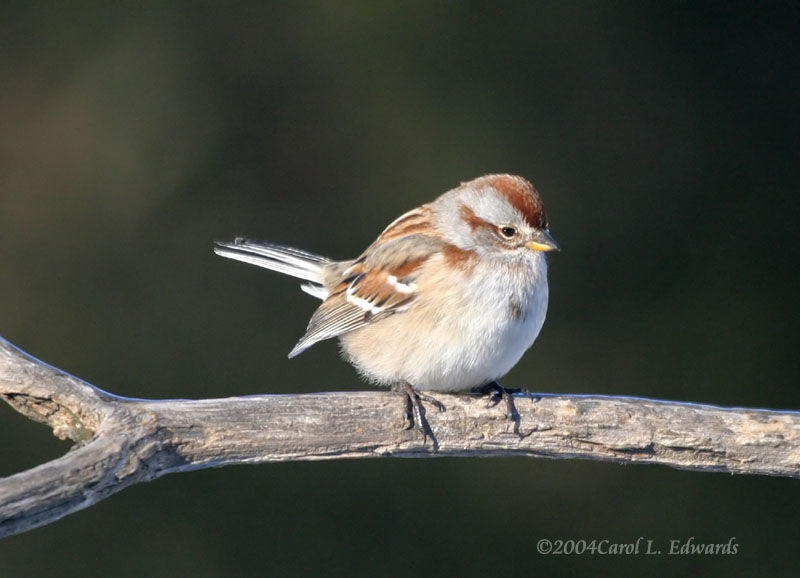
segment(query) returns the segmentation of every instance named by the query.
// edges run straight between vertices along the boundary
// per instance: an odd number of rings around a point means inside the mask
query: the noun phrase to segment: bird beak
[[[560,246],[546,229],[537,229],[533,234],[531,240],[525,245],[532,250],[546,252],[555,250],[556,251],[560,251]]]

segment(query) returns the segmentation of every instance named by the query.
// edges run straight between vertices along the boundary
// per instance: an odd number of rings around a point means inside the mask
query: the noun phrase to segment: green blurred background
[[[365,388],[331,343],[320,344],[292,362],[286,358],[316,304],[289,279],[213,256],[210,243],[239,234],[283,242],[341,258],[354,257],[391,219],[461,182],[488,172],[515,172],[530,178],[542,192],[561,252],[551,259],[551,307],[538,342],[504,382],[546,392],[623,394],[741,406],[798,408],[798,199],[800,148],[798,10],[790,3],[550,2],[55,3],[4,3],[0,16],[0,335],[40,358],[119,395],[153,398],[203,398],[267,392],[306,392]],[[681,472],[663,467],[523,459],[382,460],[249,466],[177,475],[135,487],[49,526],[0,541],[0,577],[46,576],[457,575],[553,575],[576,573],[746,575],[798,575],[800,488],[794,480]],[[664,545],[671,539],[739,543],[737,556],[670,557],[543,556],[535,552],[539,538],[633,541],[640,535]],[[64,452],[68,446],[0,403],[0,476],[15,473]]]

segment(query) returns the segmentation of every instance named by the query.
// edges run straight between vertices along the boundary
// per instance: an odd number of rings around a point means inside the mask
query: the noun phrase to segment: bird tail
[[[302,286],[303,290],[317,297],[327,293],[323,287],[323,273],[325,265],[331,261],[322,256],[286,246],[240,238],[236,238],[233,242],[214,242],[214,252],[218,255],[237,260],[292,276],[310,282]]]

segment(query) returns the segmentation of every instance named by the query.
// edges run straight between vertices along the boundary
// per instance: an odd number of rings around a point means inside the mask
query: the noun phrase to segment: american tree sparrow
[[[548,300],[546,252],[560,248],[550,234],[543,204],[537,190],[526,180],[516,175],[487,175],[465,183],[430,202],[404,214],[391,223],[356,260],[339,261],[285,246],[237,238],[232,243],[216,242],[214,250],[219,255],[287,274],[305,281],[300,288],[323,301],[312,316],[305,334],[288,354],[291,359],[319,341],[338,336],[344,355],[365,378],[407,394],[410,414],[425,434],[429,429],[415,388],[437,391],[493,391],[508,401],[510,412],[514,409],[507,391],[496,382],[512,368],[536,339],[544,323]],[[422,399],[444,407],[425,395]]]

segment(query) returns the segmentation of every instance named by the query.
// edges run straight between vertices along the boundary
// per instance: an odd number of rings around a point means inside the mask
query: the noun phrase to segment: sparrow
[[[541,332],[548,304],[547,252],[561,249],[549,232],[547,216],[539,193],[525,178],[507,174],[490,174],[471,180],[398,217],[355,259],[340,261],[295,248],[243,238],[215,243],[214,252],[219,255],[302,279],[301,289],[322,301],[311,318],[305,333],[289,353],[291,359],[321,340],[338,337],[343,355],[365,379],[406,394],[411,428],[415,421],[425,435],[432,434],[419,401],[431,402],[442,411],[445,407],[432,397],[420,394],[418,390],[449,392],[484,392],[505,398],[511,415],[513,407],[509,393],[497,381],[513,368]]]

